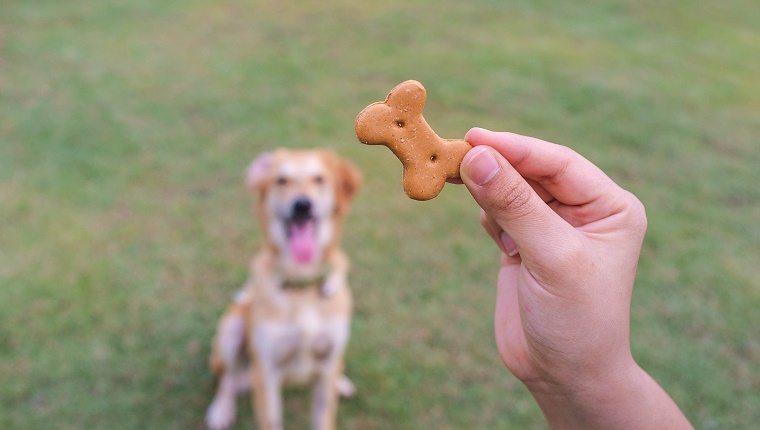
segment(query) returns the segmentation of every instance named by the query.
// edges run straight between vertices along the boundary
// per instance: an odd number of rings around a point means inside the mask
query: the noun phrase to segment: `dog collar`
[[[311,278],[297,279],[285,279],[282,284],[282,289],[295,289],[299,290],[308,288],[314,286],[320,286],[325,283],[326,275],[322,274]]]

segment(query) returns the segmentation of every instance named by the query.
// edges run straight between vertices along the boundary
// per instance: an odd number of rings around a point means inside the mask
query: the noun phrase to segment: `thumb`
[[[494,149],[485,145],[479,145],[470,150],[463,159],[460,175],[467,188],[481,208],[501,227],[514,242],[525,264],[537,263],[544,267],[563,261],[562,257],[581,243],[578,232],[548,206],[526,181],[502,155]]]

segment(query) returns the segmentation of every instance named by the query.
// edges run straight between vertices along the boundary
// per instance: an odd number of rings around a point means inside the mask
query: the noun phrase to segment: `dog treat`
[[[370,145],[385,145],[398,157],[403,166],[403,174],[402,178],[404,190],[408,197],[417,200],[430,200],[439,194],[447,179],[459,178],[459,170],[463,157],[471,147],[466,141],[440,138],[427,123],[422,114],[426,98],[426,91],[422,84],[411,79],[395,86],[388,95],[385,101],[373,103],[360,112],[355,121],[355,133],[360,142]]]

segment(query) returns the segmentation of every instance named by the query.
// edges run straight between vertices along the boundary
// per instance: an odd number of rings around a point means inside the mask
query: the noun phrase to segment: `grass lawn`
[[[568,145],[587,156],[646,204],[650,223],[632,303],[632,340],[635,358],[667,389],[698,429],[753,428],[760,420],[760,84],[760,3],[755,0],[671,2],[582,1],[359,2],[226,0],[40,1],[4,0],[0,4],[0,429],[199,429],[214,386],[206,362],[215,321],[246,275],[246,265],[260,238],[241,179],[245,166],[257,153],[275,146],[332,148],[361,166],[367,180],[348,222],[344,243],[353,259],[352,284],[357,306],[346,366],[360,393],[338,410],[341,429],[542,429],[546,423],[528,391],[501,366],[493,342],[492,317],[497,251],[478,225],[478,210],[464,188],[448,185],[440,197],[425,203],[408,200],[401,190],[399,162],[384,148],[360,146],[353,134],[354,115],[404,79],[418,79],[429,89],[425,117],[442,137],[459,138],[472,126],[513,131]],[[295,390],[286,399],[289,428],[307,427],[307,392]],[[252,427],[252,410],[246,397],[236,429]]]

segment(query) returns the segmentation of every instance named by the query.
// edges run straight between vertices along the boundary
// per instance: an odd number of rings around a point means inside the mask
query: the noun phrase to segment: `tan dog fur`
[[[360,173],[351,164],[328,151],[279,150],[258,157],[249,168],[247,181],[257,200],[257,214],[264,233],[264,245],[251,261],[249,279],[220,320],[212,346],[211,369],[219,378],[216,394],[206,414],[208,428],[219,429],[230,426],[235,419],[235,398],[238,393],[253,387],[253,402],[259,430],[277,430],[282,428],[282,387],[292,384],[313,386],[312,429],[334,430],[339,394],[352,395],[353,385],[343,374],[343,356],[348,339],[353,300],[347,282],[349,259],[340,246],[342,221],[361,182]],[[296,236],[305,236],[307,245],[290,245]],[[308,215],[304,208],[306,199],[310,202]]]

